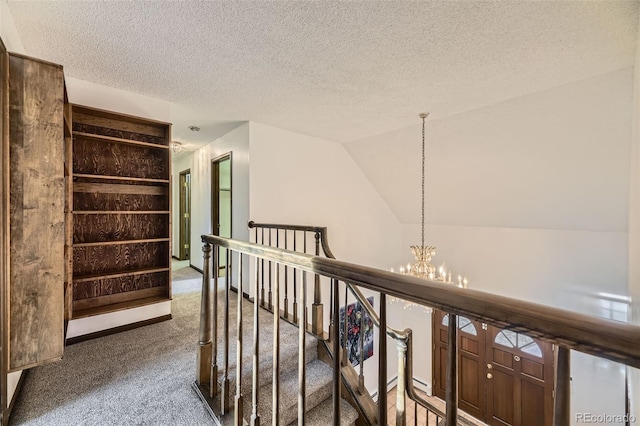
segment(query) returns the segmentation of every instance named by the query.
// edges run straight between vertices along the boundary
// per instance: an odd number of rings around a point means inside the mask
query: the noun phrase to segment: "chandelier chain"
[[[426,117],[422,117],[423,122],[422,125],[422,185],[421,187],[422,201],[421,205],[422,209],[422,219],[421,223],[422,225],[421,244],[423,248],[425,244],[425,123]]]

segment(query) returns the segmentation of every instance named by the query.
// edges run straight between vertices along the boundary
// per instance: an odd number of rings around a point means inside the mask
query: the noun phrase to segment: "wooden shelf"
[[[168,187],[164,186],[139,185],[116,183],[77,182],[74,182],[73,187],[73,192],[94,193],[110,193],[133,194],[158,195],[165,195]]]
[[[73,136],[91,140],[106,142],[111,142],[131,145],[138,146],[168,150],[169,146],[146,142],[137,141],[133,140],[101,135],[86,133],[77,131],[73,131]]]
[[[115,278],[127,276],[132,276],[152,273],[159,272],[165,272],[170,270],[169,267],[162,267],[158,268],[146,268],[135,270],[129,271],[125,271],[103,274],[87,275],[75,278],[72,279],[74,283],[89,281],[105,278]]]
[[[167,296],[153,296],[144,298],[131,300],[92,308],[73,310],[73,319],[83,318],[88,317],[134,308],[169,301],[173,300]],[[167,290],[163,287],[160,287],[160,289]]]
[[[112,210],[108,211],[104,210],[92,210],[88,211],[74,211],[73,213],[74,215],[101,214],[170,214],[170,211],[154,211],[120,210]]]
[[[154,239],[144,239],[132,240],[112,241],[102,242],[80,243],[74,243],[72,247],[83,247],[100,246],[104,246],[124,244],[146,243],[149,242],[169,242],[171,238],[158,238]]]
[[[170,183],[170,179],[155,179],[145,178],[127,177],[104,175],[82,174],[74,173],[73,176],[75,178],[102,179],[110,181],[134,181],[139,182],[162,183],[166,183],[166,184]]]
[[[71,126],[71,137],[66,139],[69,152],[67,177],[70,181],[68,214],[71,232],[67,238],[72,270],[68,280],[72,295],[66,300],[70,318],[74,319],[134,308],[139,306],[171,300],[171,201],[170,124],[87,107],[74,105],[70,108]]]

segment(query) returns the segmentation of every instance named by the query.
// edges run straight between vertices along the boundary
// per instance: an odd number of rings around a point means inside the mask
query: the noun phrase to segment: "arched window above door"
[[[462,316],[458,316],[457,318],[458,326],[459,330],[465,332],[474,336],[477,336],[477,332],[476,328],[472,322],[467,318]],[[449,314],[445,314],[442,320],[442,325],[449,327]]]
[[[496,336],[495,343],[510,348],[516,348],[526,353],[537,357],[542,358],[542,351],[539,345],[529,336],[509,330],[501,330]]]

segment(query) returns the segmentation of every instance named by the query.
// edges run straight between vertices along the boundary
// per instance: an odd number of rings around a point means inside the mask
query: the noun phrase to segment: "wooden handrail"
[[[469,289],[462,289],[449,285],[331,259],[210,235],[202,235],[202,241],[283,264],[342,281],[350,282],[371,290],[482,321],[503,328],[510,329],[581,352],[640,368],[640,327],[633,325],[572,312],[557,308]]]

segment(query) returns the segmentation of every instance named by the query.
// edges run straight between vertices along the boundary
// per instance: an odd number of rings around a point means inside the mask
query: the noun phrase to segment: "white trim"
[[[122,326],[171,314],[171,300],[162,302],[124,310],[69,321],[66,338],[68,339],[92,333]]]

